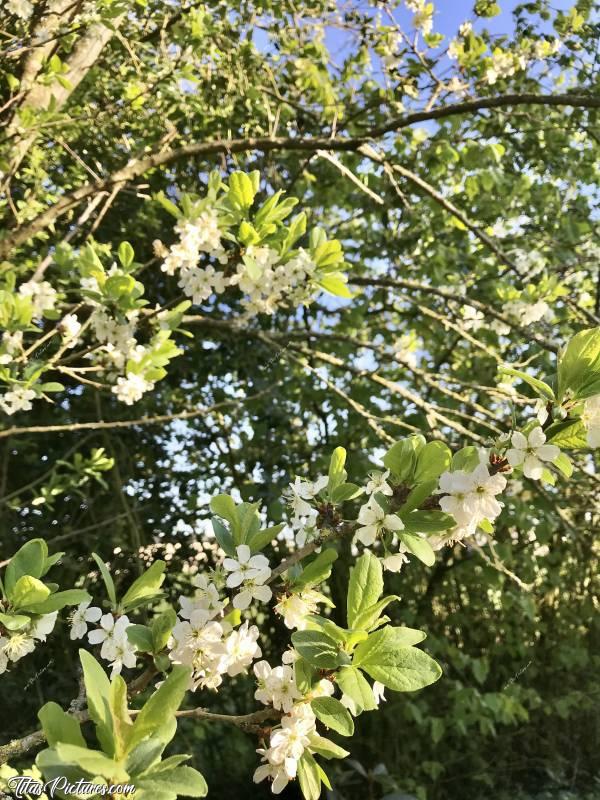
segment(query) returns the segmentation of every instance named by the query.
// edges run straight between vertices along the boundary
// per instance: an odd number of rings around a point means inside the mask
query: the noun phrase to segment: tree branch
[[[422,121],[438,119],[479,110],[518,105],[540,105],[600,108],[600,97],[581,95],[546,95],[524,94],[520,95],[506,95],[490,98],[479,98],[463,103],[453,104],[428,111],[411,113],[390,121],[384,125],[366,130],[362,136],[318,137],[258,137],[191,143],[178,148],[159,151],[145,157],[132,159],[121,169],[100,181],[86,184],[71,192],[66,193],[60,200],[29,222],[14,229],[0,243],[0,258],[7,258],[11,251],[50,225],[80,202],[96,192],[106,191],[135,179],[152,169],[185,158],[204,157],[221,153],[230,154],[259,150],[265,153],[280,150],[313,152],[319,149],[329,151],[358,151],[360,147],[389,133]]]

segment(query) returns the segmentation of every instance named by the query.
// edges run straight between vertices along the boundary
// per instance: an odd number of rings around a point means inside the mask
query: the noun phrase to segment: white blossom
[[[87,622],[97,623],[102,615],[101,609],[97,607],[90,607],[90,600],[82,602],[71,614],[70,619],[71,624],[70,637],[71,640],[81,639],[87,632]]]
[[[264,584],[270,574],[270,569],[268,573],[266,571],[256,578],[244,581],[242,589],[233,599],[233,607],[240,610],[246,610],[254,599],[264,603],[268,603],[272,596],[272,591],[268,585]]]
[[[48,281],[34,281],[32,280],[20,285],[18,294],[22,297],[30,297],[33,308],[33,318],[42,316],[44,311],[53,310],[57,301],[57,292]]]
[[[25,20],[29,19],[33,12],[33,4],[28,0],[7,0],[7,10],[11,13],[19,17],[20,19]]]
[[[73,314],[67,314],[61,321],[59,325],[59,329],[66,343],[68,343],[68,348],[73,348],[77,343],[77,339],[82,326],[79,322],[77,316]]]
[[[289,629],[305,630],[307,624],[306,617],[314,613],[317,609],[317,604],[322,601],[322,596],[313,590],[306,590],[299,593],[294,593],[281,599],[275,607],[275,611],[282,616],[285,626]]]
[[[239,586],[245,581],[252,580],[256,583],[262,583],[270,577],[271,573],[268,560],[264,555],[260,554],[252,556],[249,545],[241,544],[236,547],[237,559],[229,557],[224,560],[223,565],[224,569],[230,573],[227,578],[226,585],[230,588],[234,588]]]
[[[303,696],[296,686],[294,678],[294,669],[286,664],[272,669],[267,661],[261,661],[254,664],[254,672],[257,678],[257,688],[254,695],[256,699],[266,705],[271,705],[276,709],[288,714],[296,700]]]
[[[232,677],[246,670],[253,660],[261,656],[261,650],[257,642],[259,631],[256,626],[249,627],[247,620],[245,623],[231,633],[225,641],[225,645],[227,664],[227,674]]]
[[[35,639],[40,641],[45,642],[47,637],[52,631],[54,628],[58,614],[58,610],[44,615],[43,615],[32,624],[29,629],[29,635]]]
[[[393,490],[387,481],[390,474],[390,469],[384,472],[373,471],[370,475],[365,490],[368,495],[379,493],[388,496],[393,496]]]
[[[3,651],[6,657],[11,661],[16,662],[26,655],[32,652],[35,648],[35,640],[30,634],[21,632],[13,632],[3,646]]]
[[[108,657],[111,662],[111,679],[121,673],[123,667],[130,668],[135,668],[136,664],[136,648],[129,640],[125,632],[122,632],[117,639],[115,639],[111,653]]]
[[[512,467],[522,466],[524,476],[536,480],[541,478],[544,468],[544,462],[552,462],[560,455],[560,450],[556,445],[546,444],[546,436],[540,426],[533,429],[527,436],[517,431],[512,434],[511,439],[512,448],[507,449],[506,458]]]
[[[32,407],[31,401],[36,398],[36,391],[26,388],[22,386],[18,386],[13,389],[7,391],[0,398],[0,406],[6,414],[11,415],[19,411],[29,411]]]
[[[588,445],[593,448],[600,447],[600,395],[596,395],[589,398],[585,401],[582,416],[581,418],[586,432],[586,436]]]
[[[384,695],[385,686],[381,683],[376,680],[373,684],[372,689],[375,703],[379,706],[381,702],[387,701]]]
[[[154,388],[154,383],[145,380],[143,376],[132,372],[128,372],[126,377],[118,377],[116,385],[112,387],[112,391],[122,403],[130,405],[140,400],[144,393]]]
[[[112,660],[113,655],[116,642],[120,640],[126,629],[130,624],[129,618],[125,615],[121,616],[116,619],[110,612],[101,617],[100,622],[100,627],[87,633],[89,643],[93,645],[102,644],[100,655],[103,659]]]
[[[369,502],[361,507],[359,511],[358,520],[361,526],[356,531],[355,537],[366,546],[372,545],[382,530],[397,531],[404,529],[404,525],[400,518],[394,514],[387,514],[383,508],[372,497]]]

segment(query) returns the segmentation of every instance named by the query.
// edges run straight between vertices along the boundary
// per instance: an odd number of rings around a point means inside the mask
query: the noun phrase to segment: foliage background
[[[247,152],[175,160],[102,197],[101,212],[79,224],[77,213],[58,219],[49,233],[11,255],[26,275],[61,238],[77,245],[89,235],[112,246],[127,238],[142,263],[147,293],[164,302],[173,290],[155,264],[152,240],[170,241],[172,220],[151,197],[159,191],[196,191],[211,167],[260,169],[265,193],[281,188],[297,196],[319,224],[343,241],[357,294],[351,302],[322,297],[308,309],[276,315],[241,329],[230,324],[239,309],[227,300],[207,304],[188,321],[193,338],[155,391],[130,410],[113,398],[73,386],[59,405],[40,404],[17,424],[51,426],[84,421],[138,419],[238,398],[232,408],[184,422],[98,431],[13,435],[0,439],[0,550],[7,559],[28,537],[41,536],[65,551],[61,583],[74,582],[83,571],[92,590],[99,584],[88,557],[92,548],[111,560],[123,584],[136,574],[139,555],[168,558],[171,601],[189,586],[189,572],[213,558],[210,544],[203,550],[208,496],[234,489],[246,500],[261,500],[278,522],[281,490],[294,475],[319,474],[336,444],[345,446],[357,475],[370,468],[386,441],[415,427],[429,434],[439,429],[456,448],[511,428],[511,406],[497,389],[497,364],[529,361],[549,372],[555,356],[517,330],[500,340],[489,326],[470,332],[464,324],[462,291],[500,313],[510,288],[531,284],[531,301],[547,299],[555,317],[531,328],[537,337],[559,342],[598,314],[597,210],[598,118],[594,109],[533,105],[453,117],[403,129],[384,139],[389,161],[419,175],[486,232],[501,220],[527,217],[516,230],[494,238],[504,254],[521,265],[516,274],[441,204],[403,175],[395,178],[354,151],[333,155],[368,185],[368,193],[325,158],[303,151]],[[431,571],[417,562],[387,583],[402,599],[391,620],[427,630],[429,650],[445,669],[442,681],[417,695],[390,695],[381,713],[360,717],[348,760],[334,773],[336,798],[600,798],[598,563],[598,483],[591,461],[581,455],[579,479],[556,492],[528,484],[510,499],[496,533],[496,554],[470,546],[445,549]],[[295,5],[267,0],[185,6],[150,0],[133,8],[62,111],[35,117],[38,136],[10,184],[4,219],[13,228],[13,205],[22,223],[62,194],[90,179],[90,169],[105,177],[148,148],[232,137],[359,135],[406,109],[423,107],[436,85],[430,74],[450,69],[448,60],[425,65],[408,51],[394,81],[383,77],[378,40],[388,21],[385,7],[306,0]],[[76,658],[65,621],[48,643],[2,679],[0,742],[36,726],[35,712],[48,698],[67,704],[76,693]],[[230,727],[182,721],[177,741],[206,775],[213,797],[267,796],[268,788],[248,786],[256,760],[253,740]],[[557,62],[518,72],[479,94],[573,91],[597,95],[599,21],[592,3],[575,4],[586,23],[571,32]],[[496,43],[552,34],[565,18],[545,2],[532,2],[475,22]],[[51,478],[54,462],[102,446],[116,464],[107,474],[40,506],[33,502]],[[254,709],[251,685],[239,678],[205,703],[231,713]],[[434,30],[451,35],[472,12],[471,4],[440,2]],[[278,622],[268,631],[265,655],[280,653],[285,632]],[[334,572],[333,599],[343,595],[348,553]],[[57,259],[52,269],[57,280],[70,269]],[[2,58],[4,74],[18,71],[13,58]],[[75,33],[61,42],[61,56],[77,41]],[[404,9],[392,11],[403,24],[411,17]],[[412,353],[398,339],[413,336]],[[6,164],[10,159],[11,140],[3,145]]]

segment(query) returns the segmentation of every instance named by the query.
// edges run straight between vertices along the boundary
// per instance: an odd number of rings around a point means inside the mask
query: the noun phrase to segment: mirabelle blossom
[[[392,532],[401,530],[405,527],[402,521],[396,514],[387,514],[375,499],[371,498],[369,502],[361,507],[359,511],[358,520],[361,526],[356,531],[355,537],[366,546],[372,545],[380,533],[384,530],[392,531]]]
[[[539,426],[532,429],[526,437],[522,432],[515,431],[511,437],[512,447],[507,450],[506,457],[511,466],[516,467],[521,466],[526,477],[536,480],[540,479],[545,468],[545,463],[552,463],[560,454],[560,450],[556,445],[546,444],[546,437],[541,427]]]
[[[70,633],[70,639],[75,640],[80,639],[87,634],[88,627],[87,622],[95,623],[99,621],[102,615],[101,609],[97,607],[90,607],[91,600],[88,600],[80,604],[70,615],[71,628]]]
[[[37,397],[36,392],[32,389],[27,388],[23,386],[18,386],[13,389],[7,391],[0,398],[0,407],[6,414],[11,415],[19,411],[27,411],[32,409],[32,405],[31,401]]]
[[[257,687],[254,697],[260,702],[266,705],[271,705],[276,709],[288,713],[292,708],[295,701],[303,696],[296,686],[294,678],[294,669],[286,664],[271,669],[267,661],[261,661],[254,664],[254,672],[257,679]]]
[[[306,618],[317,610],[318,604],[326,599],[320,593],[313,590],[306,590],[299,593],[295,593],[282,597],[275,607],[275,611],[282,616],[285,626],[289,629],[305,630],[307,622]]]
[[[586,432],[587,444],[592,448],[600,447],[600,394],[590,397],[585,401],[582,416],[581,418]]]
[[[126,377],[119,377],[116,382],[116,385],[112,387],[111,391],[116,395],[119,400],[127,405],[131,405],[140,400],[144,393],[154,388],[154,383],[146,380],[142,375],[131,372],[128,372]]]

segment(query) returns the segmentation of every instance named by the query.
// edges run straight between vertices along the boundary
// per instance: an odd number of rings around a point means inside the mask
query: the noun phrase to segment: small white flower
[[[7,0],[7,10],[21,19],[26,20],[33,14],[33,4],[28,0]]]
[[[307,590],[300,593],[295,593],[283,598],[275,607],[275,611],[283,617],[285,626],[289,629],[305,630],[306,626],[306,617],[314,613],[317,609],[317,605],[321,600],[321,595],[313,590]]]
[[[266,572],[257,578],[245,581],[242,590],[233,598],[233,604],[234,608],[241,610],[247,609],[253,600],[257,600],[263,603],[268,603],[272,596],[272,590],[264,583],[268,576]]]
[[[0,399],[0,406],[6,414],[11,415],[19,411],[27,411],[32,409],[32,405],[31,401],[36,398],[36,391],[19,386],[6,392]]]
[[[102,616],[100,620],[100,628],[93,630],[88,633],[88,640],[91,645],[102,644],[101,651],[101,657],[108,660],[112,660],[114,652],[115,643],[121,639],[126,629],[130,624],[128,617],[124,615],[115,620],[112,614],[109,613]]]
[[[382,702],[386,701],[384,694],[385,686],[381,683],[376,680],[373,684],[372,689],[375,702],[378,706]]]
[[[385,557],[382,562],[385,569],[391,572],[399,572],[405,563],[409,563],[409,559],[405,551],[399,551],[399,552]]]
[[[130,668],[135,668],[136,664],[136,649],[127,637],[126,633],[122,633],[120,637],[115,640],[113,649],[110,657],[111,661],[111,679],[121,672],[123,667]]]
[[[35,641],[32,636],[26,633],[17,632],[11,634],[9,638],[5,643],[3,649],[6,656],[10,661],[16,662],[26,655],[32,652],[35,648]]]
[[[526,438],[521,432],[513,432],[511,439],[512,448],[508,449],[506,456],[509,462],[513,467],[522,466],[524,475],[529,478],[536,480],[541,478],[544,468],[544,462],[552,462],[560,455],[560,450],[556,445],[546,444],[546,437],[541,427],[535,427]]]
[[[59,325],[59,329],[68,348],[72,348],[76,346],[79,333],[82,327],[75,314],[67,314],[61,321]]]
[[[55,611],[41,616],[29,629],[29,635],[33,637],[34,639],[45,642],[47,637],[52,631],[54,628],[59,611]]]
[[[101,609],[97,607],[90,607],[90,601],[85,601],[78,606],[70,615],[71,628],[70,635],[71,640],[81,639],[87,632],[87,622],[97,623],[102,615]]]
[[[581,418],[586,431],[586,436],[588,445],[593,448],[600,447],[600,394],[589,398],[585,401],[582,416]]]
[[[387,514],[381,506],[372,498],[367,504],[363,505],[359,511],[358,521],[361,525],[356,532],[355,537],[366,546],[372,545],[382,530],[397,531],[404,529],[404,524],[398,516],[393,514]]]
[[[237,629],[232,632],[224,642],[225,646],[227,663],[227,672],[229,676],[233,677],[246,670],[250,665],[254,659],[260,657],[262,653],[257,641],[260,632],[256,626],[249,627],[247,621]]]
[[[254,698],[266,705],[271,705],[277,710],[281,710],[285,713],[290,712],[296,700],[303,696],[296,687],[293,668],[287,665],[278,666],[272,669],[267,661],[259,661],[253,667],[257,680],[257,687]]]
[[[126,377],[118,377],[115,387],[114,385],[111,391],[115,394],[120,401],[130,405],[140,400],[144,393],[154,388],[154,383],[145,380],[143,376],[132,372],[128,372]]]
[[[223,565],[226,571],[231,573],[227,578],[226,585],[230,588],[234,588],[241,585],[245,580],[253,580],[258,583],[263,583],[270,576],[271,572],[267,558],[263,555],[259,554],[252,556],[251,551],[248,545],[243,544],[237,546],[236,550],[237,556],[237,560],[229,557],[224,560]]]
[[[393,496],[393,490],[387,481],[390,474],[390,470],[387,470],[382,473],[374,470],[370,475],[365,490],[368,495],[372,495],[378,493],[389,496]]]

